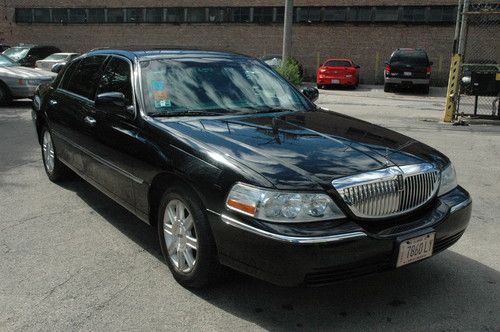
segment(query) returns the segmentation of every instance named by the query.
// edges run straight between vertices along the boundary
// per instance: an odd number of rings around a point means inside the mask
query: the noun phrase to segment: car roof
[[[236,58],[247,57],[247,56],[235,53],[216,51],[189,49],[173,48],[175,49],[145,49],[139,50],[119,49],[103,48],[93,50],[87,53],[87,55],[107,54],[107,55],[111,54],[123,56],[131,60],[149,58],[168,58],[191,57],[232,57]]]

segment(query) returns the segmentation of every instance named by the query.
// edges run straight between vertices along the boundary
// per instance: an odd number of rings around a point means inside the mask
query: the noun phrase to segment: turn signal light
[[[243,203],[236,201],[238,200],[232,199],[228,199],[227,201],[227,205],[235,209],[250,215],[253,216],[255,215],[257,209],[256,206]]]

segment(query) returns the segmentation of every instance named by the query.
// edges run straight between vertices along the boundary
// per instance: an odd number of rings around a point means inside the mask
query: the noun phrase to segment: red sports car
[[[359,70],[360,66],[355,64],[351,59],[329,59],[318,69],[317,74],[317,85],[319,89],[324,88],[328,86],[338,85],[347,86],[352,88],[356,88],[359,83]]]

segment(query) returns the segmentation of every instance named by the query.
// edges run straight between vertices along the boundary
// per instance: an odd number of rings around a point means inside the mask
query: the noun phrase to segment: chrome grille
[[[439,172],[433,164],[424,164],[412,165],[397,167],[390,167],[385,169],[334,180],[332,184],[337,190],[354,214],[360,217],[373,218],[379,218],[393,216],[409,212],[423,205],[431,199],[438,190],[440,177]]]

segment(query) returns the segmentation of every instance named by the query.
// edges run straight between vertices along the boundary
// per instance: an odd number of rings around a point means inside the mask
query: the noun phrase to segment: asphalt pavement
[[[52,184],[45,175],[31,119],[29,101],[18,101],[0,108],[0,331],[67,331],[236,330],[325,330],[500,331],[500,230],[498,217],[500,209],[500,126],[485,125],[458,127],[440,123],[444,99],[442,89],[433,89],[430,96],[407,93],[385,93],[378,87],[362,86],[357,90],[322,90],[318,104],[327,108],[386,126],[429,144],[447,154],[455,164],[460,184],[470,191],[474,201],[471,224],[461,240],[448,250],[428,260],[396,270],[318,288],[282,288],[236,273],[213,289],[198,291],[185,290],[174,281],[161,257],[156,231],[142,222],[82,180],[77,179],[60,185]]]

